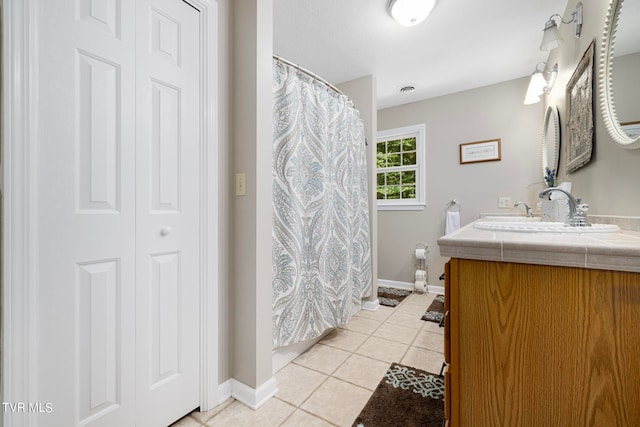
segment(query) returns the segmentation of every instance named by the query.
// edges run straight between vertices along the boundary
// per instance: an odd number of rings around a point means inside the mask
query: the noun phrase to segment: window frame
[[[426,158],[426,128],[425,124],[419,124],[379,131],[377,133],[375,152],[377,153],[377,144],[384,141],[388,141],[396,139],[404,139],[416,136],[416,164],[415,168],[416,174],[416,199],[377,199],[377,182],[378,174],[388,168],[378,168],[376,163],[375,181],[376,185],[374,189],[376,193],[377,210],[423,210],[426,206],[425,194],[426,180],[425,168]]]

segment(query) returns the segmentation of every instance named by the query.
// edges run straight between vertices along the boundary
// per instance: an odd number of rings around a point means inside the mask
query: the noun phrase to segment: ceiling
[[[387,14],[387,0],[274,0],[274,53],[309,70],[334,84],[338,84],[372,74],[377,80],[378,109],[380,109],[506,81],[530,75],[538,62],[546,60],[548,53],[538,51],[544,24],[553,13],[563,14],[568,0],[439,0],[428,18],[418,26],[407,28],[401,26]],[[416,90],[407,94],[399,93],[399,87],[414,85]]]

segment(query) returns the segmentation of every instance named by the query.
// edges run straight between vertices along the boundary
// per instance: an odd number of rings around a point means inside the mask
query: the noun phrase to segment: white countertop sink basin
[[[507,219],[503,220],[496,220],[500,217],[488,217],[475,223],[474,227],[479,229],[495,231],[525,232],[534,233],[616,233],[620,232],[620,228],[616,225],[608,224],[595,224],[585,227],[572,227],[559,222],[541,222],[535,218],[518,218],[518,220]]]

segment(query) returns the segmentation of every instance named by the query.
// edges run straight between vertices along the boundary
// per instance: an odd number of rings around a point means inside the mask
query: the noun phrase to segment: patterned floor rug
[[[444,416],[444,379],[440,376],[417,369],[393,363],[382,379],[371,397],[355,421],[352,427],[383,427],[387,426],[420,427],[441,427]]]
[[[437,295],[434,300],[427,309],[425,313],[421,318],[422,320],[435,322],[436,323],[441,323],[444,317],[445,310],[444,305],[444,295]]]
[[[387,306],[394,307],[404,300],[407,296],[411,294],[411,291],[387,287],[378,287],[378,294],[379,304]]]

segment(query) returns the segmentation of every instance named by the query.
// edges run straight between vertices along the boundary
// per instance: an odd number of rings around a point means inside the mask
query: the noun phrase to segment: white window
[[[401,128],[379,131],[377,135],[377,184],[376,189],[378,210],[422,210],[425,205],[425,124],[420,124]]]

